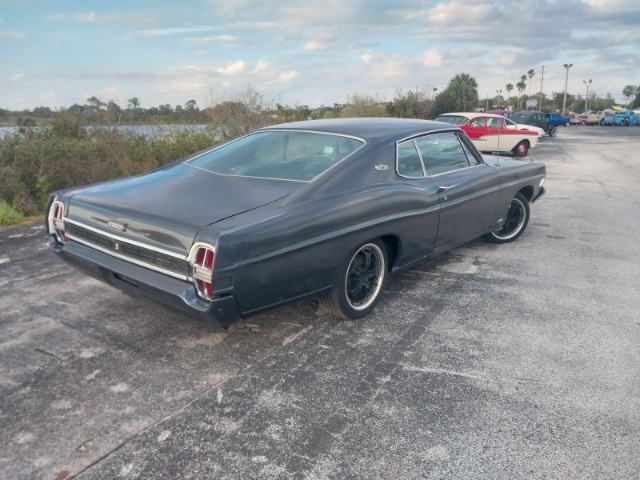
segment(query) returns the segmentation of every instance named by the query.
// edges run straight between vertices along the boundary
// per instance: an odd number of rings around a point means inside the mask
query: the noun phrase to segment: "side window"
[[[479,157],[480,153],[473,153],[478,151],[473,147],[473,145],[466,135],[459,135],[458,137],[471,166],[478,165],[483,163]]]
[[[421,160],[420,159],[413,140],[409,140],[398,145],[397,160],[397,173],[402,176],[415,178],[424,177],[424,173]]]
[[[471,164],[465,150],[456,134],[452,132],[429,135],[416,139],[416,143],[425,166],[428,175],[433,175],[463,168],[469,167]],[[476,164],[475,159],[473,164]]]
[[[484,127],[484,119],[481,117],[480,117],[472,120],[471,121],[469,124],[470,127]]]
[[[488,127],[491,128],[501,128],[501,123],[500,119],[496,118],[492,118],[488,119]]]

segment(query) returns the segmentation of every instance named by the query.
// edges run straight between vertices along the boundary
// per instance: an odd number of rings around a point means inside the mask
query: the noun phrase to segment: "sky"
[[[85,103],[94,96],[105,102],[112,100],[124,108],[133,96],[146,108],[162,104],[183,105],[193,99],[201,109],[254,88],[267,103],[315,107],[346,103],[353,94],[391,101],[397,92],[443,90],[456,74],[467,73],[477,80],[480,98],[493,98],[533,68],[535,74],[527,83],[526,93],[543,91],[547,95],[563,91],[567,72],[569,94],[586,96],[588,87],[600,97],[609,93],[619,102],[624,102],[622,91],[626,85],[640,85],[640,0],[297,0],[36,0],[0,0],[0,109],[19,110],[44,106],[57,109]],[[573,64],[569,71],[562,64]]]

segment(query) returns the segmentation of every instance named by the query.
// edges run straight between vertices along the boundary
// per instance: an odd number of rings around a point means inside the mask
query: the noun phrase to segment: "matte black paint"
[[[204,242],[215,246],[214,285],[217,299],[211,303],[197,298],[192,283],[171,278],[171,288],[158,280],[158,274],[85,247],[80,249],[72,242],[62,248],[49,236],[49,245],[71,263],[81,264],[82,270],[124,290],[153,298],[210,321],[226,325],[238,317],[324,290],[332,286],[339,266],[358,246],[373,239],[383,238],[395,261],[389,265],[393,271],[482,235],[499,224],[516,192],[522,191],[530,201],[543,192],[539,185],[546,172],[543,164],[508,159],[483,156],[470,147],[482,164],[425,178],[401,178],[395,171],[396,142],[434,132],[457,132],[468,147],[471,143],[457,127],[436,122],[393,119],[341,119],[290,123],[267,128],[330,132],[358,137],[366,141],[366,145],[311,182],[301,182],[248,178],[214,174],[179,162],[146,175],[57,193],[53,195],[67,206],[67,218],[84,222],[105,230],[107,220],[116,220],[128,226],[123,236],[186,255],[194,242]],[[120,282],[118,275],[123,275],[132,282]],[[437,192],[441,186],[452,187],[445,192]],[[388,169],[375,169],[384,164]]]

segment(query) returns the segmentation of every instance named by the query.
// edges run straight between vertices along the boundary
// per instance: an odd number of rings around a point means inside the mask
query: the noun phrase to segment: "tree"
[[[516,85],[519,94],[518,101],[518,108],[521,108],[521,101],[522,95],[524,91],[526,88],[526,81],[527,77],[526,75],[522,75],[520,82],[519,81]]]
[[[213,90],[210,90],[210,107],[206,110],[209,116],[209,123],[211,128],[221,140],[229,140],[238,137],[258,128],[266,126],[274,121],[267,115],[262,95],[250,85],[243,90],[235,94],[224,92],[216,97]]]
[[[626,100],[625,104],[629,104],[631,98],[635,96],[636,92],[636,87],[632,85],[628,85],[624,87],[623,92],[622,92]]]
[[[350,97],[350,101],[343,111],[342,116],[345,117],[381,117],[388,116],[386,109],[386,104],[381,100],[371,96],[354,94]]]
[[[509,99],[511,95],[511,90],[512,92],[514,88],[513,84],[509,83],[505,86],[505,90],[507,91],[508,95]],[[508,102],[507,102],[508,104],[510,103]]]
[[[477,81],[467,73],[459,73],[449,83],[447,87],[436,97],[432,114],[436,116],[442,113],[460,111],[473,111],[476,107],[479,101]]]
[[[631,106],[631,108],[636,109],[640,108],[640,86],[639,86],[637,87],[636,88],[636,95],[634,100]]]
[[[530,69],[527,74],[529,79],[529,92],[528,96],[530,97],[531,95],[531,84],[532,84],[531,80],[535,75],[535,71],[534,69]]]

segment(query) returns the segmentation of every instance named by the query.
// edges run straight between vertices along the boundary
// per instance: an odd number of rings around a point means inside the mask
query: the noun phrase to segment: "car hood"
[[[66,220],[72,224],[77,224],[114,236],[182,253],[189,250],[198,231],[202,228],[225,219],[266,205],[284,197],[301,187],[304,183],[268,179],[221,175],[210,172],[185,164],[179,164],[172,167],[155,171],[148,174],[79,188],[68,192],[66,198],[67,207]]]

